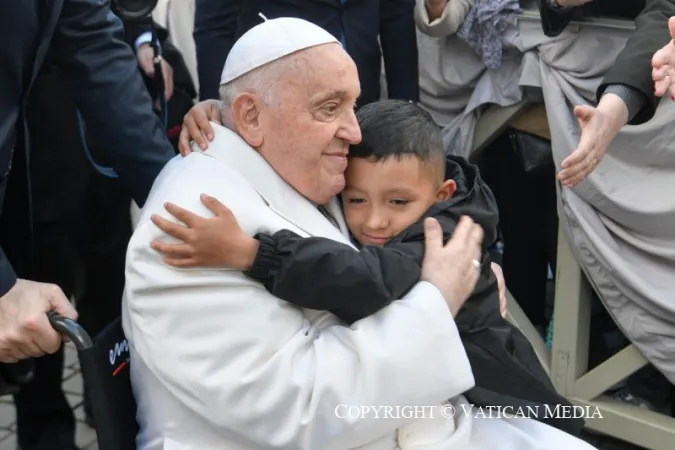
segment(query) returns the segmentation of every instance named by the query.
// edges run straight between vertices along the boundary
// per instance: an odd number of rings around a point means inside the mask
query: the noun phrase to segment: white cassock
[[[149,244],[156,238],[167,239],[149,219],[152,213],[167,217],[163,204],[169,201],[203,216],[211,215],[198,199],[202,192],[216,197],[233,211],[241,227],[250,234],[288,229],[305,236],[321,236],[349,244],[345,223],[335,200],[330,207],[342,230],[335,228],[312,204],[287,185],[259,155],[234,133],[213,123],[215,137],[208,150],[172,160],[157,179],[128,248],[123,322],[131,349],[132,381],[138,404],[139,450],[293,449],[310,450],[409,450],[531,450],[535,449],[588,450],[593,448],[555,429],[530,420],[477,419],[468,414],[446,419],[437,412],[433,419],[413,420],[405,412],[378,418],[373,414],[345,414],[346,406],[439,406],[444,399],[455,398],[455,406],[461,410],[462,394],[474,385],[472,372],[451,314],[438,289],[422,281],[404,298],[347,328],[328,312],[299,309],[269,294],[263,286],[235,270],[211,269],[178,269],[167,266]]]

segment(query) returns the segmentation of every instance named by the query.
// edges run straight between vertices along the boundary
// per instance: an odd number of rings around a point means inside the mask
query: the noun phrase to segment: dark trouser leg
[[[121,314],[121,303],[124,286],[126,249],[131,235],[130,198],[121,186],[119,180],[107,178],[99,174],[93,174],[90,179],[77,241],[84,275],[84,288],[76,300],[80,323],[92,336],[96,336],[111,322]],[[88,402],[85,397],[85,408],[89,414]]]
[[[121,314],[121,302],[124,286],[126,249],[132,233],[130,213],[131,199],[121,186],[119,181],[96,174],[91,177],[78,238],[78,249],[82,259],[85,284],[83,292],[76,300],[81,324],[94,337],[107,325]]]
[[[486,150],[481,163],[481,173],[496,197],[500,214],[500,227],[504,238],[503,270],[507,286],[533,325],[546,327],[545,302],[548,269],[548,264],[555,261],[555,255],[550,254],[555,247],[557,226],[556,200],[554,171],[537,174],[529,174],[524,171],[505,133]]]
[[[73,414],[61,387],[62,380],[64,353],[62,348],[58,353],[35,359],[35,378],[21,389],[20,393],[15,396],[18,442],[22,450],[51,450],[72,447],[74,443],[75,423]],[[64,223],[37,223],[35,227],[35,270],[32,277],[36,281],[58,284],[69,297],[73,288],[72,265],[73,251],[68,235],[70,226]]]
[[[227,57],[234,43],[239,15],[243,0],[196,0],[195,25],[193,35],[195,40],[198,68],[198,74],[200,89],[200,100],[213,99],[219,99],[218,89],[223,68]]]

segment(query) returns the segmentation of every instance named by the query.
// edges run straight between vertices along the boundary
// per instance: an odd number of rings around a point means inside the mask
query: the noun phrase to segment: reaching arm
[[[420,268],[424,242],[402,244],[408,248],[365,246],[359,251],[347,245],[329,239],[316,237],[304,238],[288,230],[282,230],[272,235],[261,234],[257,236],[260,244],[254,263],[247,275],[261,282],[271,294],[298,306],[319,310],[329,310],[349,323],[371,315],[407,293],[420,279]]]
[[[99,2],[92,0],[65,0],[52,43],[51,53],[58,64],[69,76],[78,105],[89,128],[105,147],[112,166],[139,205],[143,205],[157,175],[166,163],[174,154],[165,132],[153,110],[151,101],[137,68],[137,64],[131,48],[124,42],[123,29],[120,20],[110,11],[109,2]]]
[[[647,97],[640,91],[632,87],[620,84],[613,84],[605,87],[604,92],[602,92],[599,102],[600,103],[604,94],[613,94],[619,97],[626,106],[627,114],[626,123],[623,123],[622,126],[632,121],[649,103]]]

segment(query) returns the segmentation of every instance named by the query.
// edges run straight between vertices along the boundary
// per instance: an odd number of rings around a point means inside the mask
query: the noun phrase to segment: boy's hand
[[[222,125],[221,109],[222,105],[220,101],[216,100],[205,100],[193,106],[184,117],[181,132],[179,138],[179,150],[182,155],[185,156],[191,153],[190,140],[193,140],[203,150],[208,149],[208,142],[214,138],[213,131],[209,120]]]
[[[506,294],[505,281],[502,269],[499,265],[493,262],[491,265],[492,270],[496,277],[498,282],[499,294],[499,298],[500,312],[503,318],[506,318],[507,308],[507,301]]]
[[[217,267],[247,270],[251,267],[255,259],[259,245],[257,240],[245,234],[238,224],[230,209],[216,199],[206,195],[201,195],[201,201],[216,216],[209,219],[196,215],[176,205],[169,203],[165,204],[167,211],[187,226],[183,226],[154,215],[151,219],[156,226],[169,235],[184,242],[180,244],[167,244],[156,240],[151,243],[151,247],[164,255],[164,261],[169,265],[182,268],[191,267]]]

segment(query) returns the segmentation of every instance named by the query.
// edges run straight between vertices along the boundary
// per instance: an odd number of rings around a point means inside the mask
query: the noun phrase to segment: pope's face
[[[276,89],[278,101],[276,105],[265,108],[261,115],[261,124],[263,128],[264,143],[259,149],[262,155],[282,178],[304,196],[317,204],[324,204],[343,189],[345,184],[344,176],[349,146],[360,142],[361,134],[354,112],[355,103],[360,93],[360,86],[356,66],[347,53],[337,44],[325,44],[302,52],[293,57],[298,59],[297,64],[292,64],[279,81]]]

